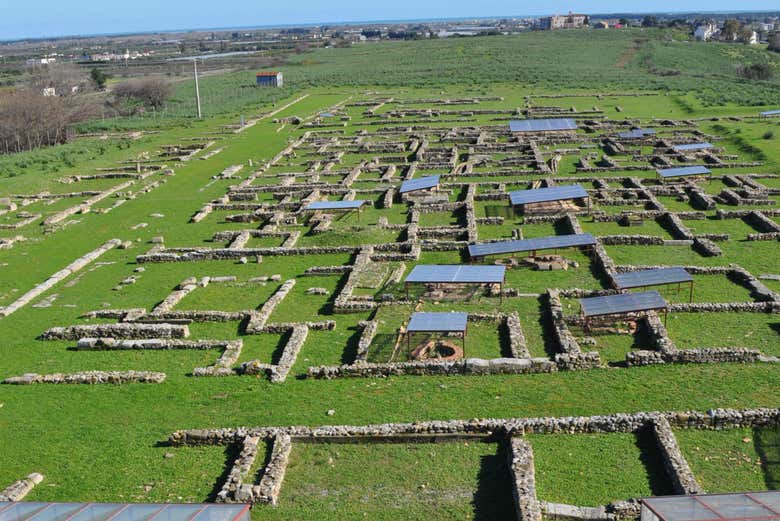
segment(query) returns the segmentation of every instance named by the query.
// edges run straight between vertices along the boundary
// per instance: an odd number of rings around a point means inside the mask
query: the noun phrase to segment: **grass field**
[[[667,42],[661,32],[536,33],[510,37],[391,43],[305,53],[285,72],[289,90],[240,89],[249,73],[203,79],[207,117],[134,140],[82,140],[60,147],[0,159],[0,196],[19,203],[40,192],[60,193],[118,185],[122,180],[61,184],[58,178],[113,168],[146,152],[155,159],[163,146],[198,138],[215,139],[221,152],[207,159],[163,163],[175,167],[173,176],[153,175],[94,207],[109,208],[119,199],[127,200],[107,213],[79,212],[54,229],[36,222],[14,230],[0,228],[0,238],[26,237],[0,252],[0,306],[5,306],[64,266],[112,238],[131,241],[130,249],[114,249],[0,322],[3,344],[0,377],[91,370],[145,370],[166,372],[164,384],[0,386],[0,487],[35,471],[47,477],[27,499],[103,501],[203,501],[212,499],[236,451],[222,447],[172,448],[161,444],[176,429],[402,422],[421,420],[586,415],[622,412],[777,406],[780,393],[777,363],[668,365],[632,368],[620,367],[627,351],[647,348],[641,334],[595,336],[605,367],[594,370],[511,376],[436,376],[319,380],[304,377],[309,366],[353,364],[364,321],[377,320],[380,326],[368,352],[368,362],[388,363],[400,328],[414,311],[517,312],[531,356],[552,359],[559,353],[543,293],[549,288],[606,289],[604,274],[584,251],[564,250],[558,253],[578,265],[563,271],[538,271],[524,265],[507,271],[506,288],[521,295],[499,299],[479,290],[470,300],[431,299],[421,304],[385,305],[348,314],[336,313],[337,297],[351,278],[357,251],[337,248],[374,244],[378,250],[408,241],[410,206],[397,198],[390,209],[384,205],[385,190],[399,183],[413,153],[402,146],[414,137],[405,132],[381,134],[388,128],[420,125],[435,129],[502,126],[516,107],[555,107],[582,112],[597,106],[611,121],[746,116],[779,102],[777,81],[743,83],[733,69],[741,61],[777,62],[776,56],[750,47]],[[277,509],[255,507],[253,519],[502,519],[513,512],[504,451],[499,443],[462,442],[438,444],[295,444]],[[219,351],[75,351],[73,341],[37,341],[48,327],[95,323],[81,315],[98,309],[154,308],[186,278],[236,276],[236,280],[195,288],[173,311],[247,311],[260,309],[286,279],[297,283],[270,315],[269,323],[335,321],[335,328],[310,331],[285,383],[271,383],[263,376],[193,377],[193,368],[213,365]],[[670,492],[652,446],[643,435],[555,435],[532,436],[540,500],[595,506],[614,500]],[[694,473],[708,491],[777,488],[777,431],[677,432]],[[742,266],[754,275],[780,273],[777,241],[746,241],[755,228],[743,219],[718,219],[711,209],[704,219],[683,220],[694,233],[730,233],[720,257],[706,257],[689,246],[604,246],[616,265]],[[667,330],[678,348],[747,347],[780,357],[780,315],[769,313],[672,313]],[[777,120],[746,119],[696,122],[697,130],[718,139],[728,161],[761,161],[762,165],[725,170],[728,175],[780,174],[780,135]],[[295,247],[328,247],[312,255],[247,255],[247,259],[137,264],[161,236],[166,248],[226,248],[230,241],[214,240],[214,233],[266,228],[281,235],[249,239],[246,248],[279,248],[291,232],[299,233]],[[242,204],[294,209],[316,189],[320,198],[341,199],[348,174],[359,165],[363,172],[349,188],[374,203],[360,215],[336,219],[320,234],[308,217],[272,223],[268,212],[241,221]],[[487,175],[526,153],[509,150],[467,175],[456,175],[433,161],[414,176],[441,173],[452,188],[448,204],[463,203],[466,183],[480,183],[477,194],[519,188],[554,175],[539,172]],[[387,282],[397,269],[407,273],[416,264],[459,263],[466,259],[458,249],[424,248],[417,259],[377,261],[357,278],[352,298],[375,300],[403,295],[402,285]],[[251,360],[277,365],[291,334],[275,331],[247,335],[244,321],[191,323],[191,339],[241,339],[245,344],[236,366]],[[532,223],[510,213],[506,202],[476,199],[477,240],[509,239],[517,228],[528,238],[569,233],[560,223]],[[239,133],[221,134],[221,126],[292,102],[302,94],[308,95],[274,117],[301,116],[309,124],[323,112],[350,101],[398,98],[369,116],[370,103],[336,107],[350,118],[347,125],[304,128],[265,119]],[[466,356],[490,359],[508,355],[507,339],[497,321],[470,323]],[[696,275],[695,302],[755,302],[748,288],[722,275]],[[593,175],[575,171],[576,162],[593,148],[564,153],[558,177],[596,176],[618,190],[634,176],[654,191],[653,171],[615,170]],[[309,142],[252,180],[248,175],[313,128],[344,142],[359,138],[362,148]],[[638,234],[673,239],[667,227],[652,219],[632,229],[581,217],[582,229],[595,235]],[[0,216],[0,224],[19,221],[23,211],[44,213],[44,219],[87,198],[77,196],[34,202]],[[462,207],[421,214],[419,234],[467,223],[469,214]],[[192,216],[246,180],[261,192],[193,223]],[[467,112],[476,108],[504,113],[461,116],[464,121],[448,124],[441,115],[417,123],[391,112],[431,108]],[[428,154],[447,156],[455,145],[464,159],[473,143],[432,140]],[[426,99],[495,96],[476,105],[434,105]],[[187,86],[182,83],[169,112],[185,121]],[[657,199],[672,212],[694,210],[674,196],[660,195]],[[653,90],[653,96],[596,96],[602,91]],[[690,130],[663,130],[665,138],[696,139]],[[234,179],[214,179],[231,165],[245,165]],[[708,193],[718,195],[726,186],[719,169]],[[687,292],[662,291],[671,302],[687,302]],[[594,204],[609,214],[638,207]],[[317,184],[286,196],[279,186]],[[777,178],[757,179],[772,191],[780,187]],[[323,274],[306,274],[313,267],[339,267]],[[544,152],[546,158],[565,145],[552,144]],[[623,68],[614,65],[636,46]],[[676,76],[658,75],[658,71],[680,69]],[[509,136],[499,136],[493,145],[507,145]],[[597,135],[578,133],[589,145]],[[400,348],[394,362],[409,356]],[[400,166],[392,177],[385,167]],[[165,181],[144,193],[152,181]],[[739,209],[719,202],[718,209]]]

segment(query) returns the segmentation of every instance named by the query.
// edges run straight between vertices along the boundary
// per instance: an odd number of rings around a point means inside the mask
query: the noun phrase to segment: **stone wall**
[[[283,283],[280,287],[263,305],[259,310],[251,310],[250,317],[246,327],[247,334],[256,334],[262,331],[275,308],[288,294],[296,284],[297,279],[289,279]]]
[[[13,483],[0,492],[0,502],[13,502],[20,501],[29,494],[35,486],[43,481],[44,476],[38,473],[32,473],[26,477]]]
[[[166,377],[165,373],[142,371],[88,371],[70,374],[63,374],[59,373],[44,375],[30,373],[17,377],[6,378],[2,383],[16,385],[49,384],[113,384],[136,383],[162,383]]]
[[[536,492],[535,481],[535,471],[533,449],[527,441],[519,437],[510,437],[509,442],[508,460],[516,511],[516,517],[518,521],[542,521],[542,514]]]
[[[97,259],[110,250],[120,245],[122,241],[118,239],[112,239],[96,249],[79,258],[61,270],[55,273],[43,282],[32,289],[4,308],[0,308],[0,318],[8,316],[21,308],[69,276],[79,271]]]
[[[338,439],[379,439],[400,436],[436,436],[444,439],[447,435],[521,436],[531,434],[633,433],[650,426],[659,418],[665,418],[671,427],[701,430],[718,430],[730,428],[774,427],[780,425],[780,408],[755,408],[751,409],[711,409],[707,411],[681,411],[620,413],[608,415],[490,419],[420,421],[408,423],[392,423],[357,426],[343,425],[331,425],[316,427],[305,426],[201,429],[175,431],[168,438],[169,444],[175,446],[227,445],[241,440],[246,436],[258,436],[267,438],[281,434],[287,434],[295,441]]]
[[[652,431],[658,445],[662,462],[671,481],[674,493],[683,495],[700,494],[704,492],[703,488],[699,485],[680,448],[670,425],[666,418],[659,416],[652,423]]]

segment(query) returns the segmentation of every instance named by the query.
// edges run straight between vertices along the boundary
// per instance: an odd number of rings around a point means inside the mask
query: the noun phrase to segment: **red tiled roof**
[[[256,74],[257,77],[274,76],[276,76],[281,73],[278,72],[260,72]]]

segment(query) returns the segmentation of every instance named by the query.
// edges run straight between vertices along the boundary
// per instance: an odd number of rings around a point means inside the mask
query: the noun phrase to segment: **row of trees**
[[[108,78],[98,70],[89,73],[71,64],[58,64],[29,70],[26,83],[10,91],[0,91],[0,154],[21,152],[67,142],[72,137],[72,129],[75,124],[104,116],[131,115],[140,113],[148,109],[159,110],[173,93],[173,85],[161,78],[134,79],[119,84],[103,92]]]

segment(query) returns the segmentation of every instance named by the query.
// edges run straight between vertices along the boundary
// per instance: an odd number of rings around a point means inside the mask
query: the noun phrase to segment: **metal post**
[[[194,72],[195,90],[197,111],[197,115],[198,119],[202,119],[201,102],[200,100],[199,85],[197,66],[197,59],[193,59],[194,68]]]
[[[690,282],[689,302],[690,303],[692,303],[694,287],[694,282],[692,279]]]

